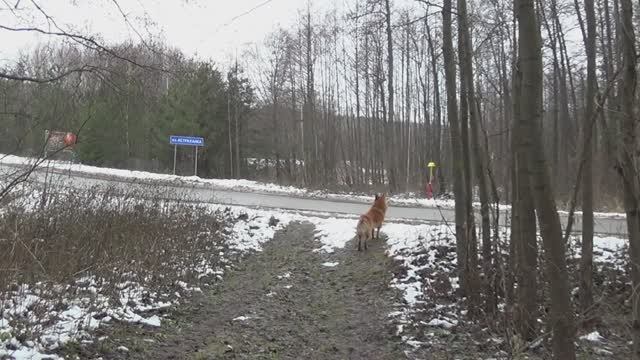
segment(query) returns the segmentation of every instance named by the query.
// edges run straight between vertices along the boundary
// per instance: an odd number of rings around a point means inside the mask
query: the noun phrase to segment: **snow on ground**
[[[399,223],[385,223],[382,228],[382,238],[386,238],[387,255],[400,262],[400,266],[407,271],[403,275],[394,279],[390,285],[396,288],[403,294],[404,304],[398,304],[397,310],[390,314],[390,318],[397,323],[398,335],[403,333],[405,325],[411,322],[410,316],[417,305],[431,300],[425,290],[431,287],[431,280],[428,276],[424,275],[425,271],[453,274],[456,263],[455,254],[455,242],[452,229],[445,225],[415,225]],[[337,248],[343,248],[347,242],[354,238],[355,227],[357,219],[325,218],[308,218],[316,227],[316,238],[320,241],[321,247],[315,250],[331,254]],[[447,308],[441,305],[438,309],[439,315],[428,322],[426,326],[449,329],[457,325],[458,321],[455,307]],[[413,337],[402,335],[403,342],[414,348],[418,348],[424,344]],[[452,289],[457,287],[457,278],[451,277],[446,280],[451,284]]]
[[[627,239],[612,237],[599,237],[594,237],[593,252],[594,265],[605,265],[609,267],[614,267],[622,272],[627,264],[627,260],[625,254],[627,253],[628,241]],[[572,257],[576,259],[580,259],[580,242],[581,238],[578,236],[574,236],[570,239],[572,246],[569,248],[574,251]]]
[[[175,284],[175,294],[160,294],[147,291],[142,284],[134,282],[116,284],[119,294],[120,301],[114,305],[104,293],[106,286],[102,280],[86,276],[76,280],[77,292],[75,296],[66,298],[62,304],[48,301],[51,297],[45,291],[65,291],[63,287],[53,287],[54,290],[44,290],[38,287],[20,286],[0,303],[0,358],[6,356],[23,359],[57,358],[45,353],[50,353],[70,341],[93,341],[91,330],[114,321],[137,323],[147,326],[163,326],[163,316],[161,310],[178,305],[184,295],[201,289],[183,281]],[[403,333],[418,305],[427,303],[433,306],[432,318],[422,323],[426,326],[446,331],[457,326],[460,313],[455,305],[439,303],[434,294],[450,294],[458,285],[458,279],[454,276],[456,261],[453,229],[446,225],[415,225],[399,223],[384,223],[381,234],[386,238],[387,255],[399,262],[405,271],[390,283],[403,294],[403,301],[390,316],[398,324],[398,333]],[[208,205],[214,209],[224,211],[231,218],[236,219],[232,226],[224,230],[230,248],[240,253],[260,251],[263,244],[273,238],[274,234],[292,222],[309,222],[315,226],[315,236],[321,246],[315,250],[331,254],[338,248],[343,248],[355,235],[356,217],[333,216],[286,211],[253,209],[235,206]],[[625,240],[606,237],[594,239],[596,261],[609,259],[625,245]],[[36,338],[19,341],[20,330],[13,327],[16,320],[25,320],[35,325],[38,334]],[[203,276],[212,275],[221,280],[226,268],[212,267],[203,262],[196,270]],[[405,342],[413,347],[419,347],[423,344],[412,336],[401,335]],[[324,267],[337,266],[335,262],[325,262]],[[228,255],[222,252],[219,257],[223,258]]]
[[[56,297],[49,293],[51,286],[20,286],[16,291],[5,293],[1,305],[2,313],[0,324],[0,357],[7,356],[23,359],[45,357],[70,341],[94,341],[90,332],[101,326],[115,321],[135,323],[153,327],[163,326],[163,310],[178,305],[187,294],[201,290],[198,286],[177,280],[172,291],[165,294],[148,291],[143,284],[131,280],[115,285],[118,301],[114,302],[106,293],[107,289],[113,290],[114,286],[92,276],[85,276],[75,281],[74,294],[65,293],[68,287],[52,286],[61,295]],[[315,235],[321,245],[318,251],[330,253],[345,246],[354,237],[356,218],[327,216],[319,213],[315,216],[293,212],[253,209],[235,206],[209,205],[214,210],[223,211],[228,217],[237,220],[225,231],[227,244],[232,250],[242,253],[261,250],[262,244],[272,239],[276,232],[292,222],[309,222],[316,227]],[[387,224],[383,229],[393,241],[414,243],[425,228],[399,224]],[[197,266],[198,278],[210,275],[220,279],[226,268],[211,266],[204,263]],[[38,336],[22,341],[25,335],[11,325],[27,321],[35,330]],[[228,255],[220,251],[221,263],[226,263],[224,258]],[[323,265],[329,267],[339,265],[334,262],[327,262]],[[64,299],[62,304],[51,299]],[[283,279],[292,275],[283,273]]]
[[[321,264],[324,266],[327,267],[335,267],[340,264],[337,262],[325,262]]]
[[[446,225],[415,225],[389,222],[383,225],[382,234],[385,239],[388,256],[398,261],[403,271],[392,280],[390,286],[397,288],[402,294],[403,302],[388,316],[396,325],[397,331],[405,343],[416,349],[425,345],[405,329],[409,327],[420,327],[424,329],[431,329],[440,333],[454,331],[466,313],[460,307],[454,292],[459,286],[455,270],[457,262],[456,257],[454,229]],[[328,218],[313,218],[309,220],[316,225],[316,238],[321,242],[321,247],[315,250],[331,254],[337,248],[343,248],[349,240],[353,239],[356,219]],[[625,266],[626,262],[621,254],[626,254],[627,240],[613,237],[594,237],[594,263],[599,264],[613,264],[621,269]],[[590,341],[604,341],[598,334],[590,334],[580,339]],[[571,247],[573,251],[580,248],[576,242],[580,238],[575,236]],[[507,238],[509,232],[506,228],[501,235]]]
[[[1,294],[0,301],[0,358],[31,359],[58,359],[52,353],[70,341],[94,341],[90,332],[103,325],[116,321],[130,323],[138,323],[144,326],[157,327],[162,326],[163,320],[162,310],[180,304],[182,298],[190,293],[202,291],[199,287],[177,280],[173,291],[164,294],[148,291],[143,284],[129,280],[119,284],[107,284],[104,280],[89,276],[75,279],[75,286],[47,286],[41,283],[31,286],[23,285],[12,291]],[[301,216],[288,216],[270,211],[262,211],[239,207],[217,206],[217,210],[225,211],[229,217],[237,220],[228,228],[224,230],[230,251],[241,253],[260,250],[263,243],[273,238],[276,231],[283,228],[292,220]],[[195,267],[195,271],[199,273],[198,278],[211,275],[220,280],[225,271],[223,267],[213,267],[205,262]],[[26,334],[22,325],[15,328],[14,324],[28,324],[33,335]],[[220,251],[220,263],[227,263],[227,254]],[[115,290],[117,294],[115,303],[107,292]]]
[[[48,167],[59,170],[76,172],[97,175],[142,180],[176,182],[207,185],[226,190],[247,191],[282,194],[305,197],[329,199],[345,201],[368,202],[372,201],[372,196],[355,193],[328,193],[324,191],[316,191],[290,186],[286,186],[243,179],[206,179],[194,176],[180,176],[139,171],[97,167],[60,161],[48,160],[41,163],[40,167]],[[396,196],[392,196],[388,199],[390,204],[410,206],[453,208],[454,204],[453,200],[438,200],[421,198],[414,194],[400,194]],[[25,165],[32,165],[37,159],[0,154],[0,164]]]
[[[49,167],[59,170],[106,176],[143,180],[175,182],[208,185],[225,190],[261,192],[265,193],[284,194],[295,196],[335,200],[345,201],[368,202],[372,200],[372,195],[352,192],[338,193],[330,193],[326,191],[312,190],[290,186],[286,186],[243,179],[207,179],[194,176],[180,176],[140,171],[98,167],[53,160],[42,161],[41,167]],[[422,194],[412,193],[404,193],[390,196],[388,200],[390,205],[411,206],[435,208],[454,208],[455,202],[451,199],[425,199]],[[27,165],[34,164],[38,159],[0,154],[0,164]],[[593,214],[598,218],[614,218],[621,219],[626,217],[625,213],[597,212]],[[510,205],[501,204],[500,209],[506,211],[510,210]],[[480,203],[474,203],[474,207],[479,208]],[[560,214],[569,214],[565,211],[559,211]],[[576,215],[581,215],[581,211],[576,211]]]
[[[598,330],[593,332],[582,336],[580,336],[580,340],[583,340],[593,342],[601,342],[605,339],[599,334]]]
[[[40,167],[48,167],[59,170],[76,172],[90,174],[125,178],[142,180],[182,182],[193,183],[198,183],[215,186],[222,189],[257,191],[273,193],[283,193],[295,195],[303,195],[307,192],[306,190],[290,186],[284,186],[273,184],[241,179],[206,179],[195,176],[181,176],[140,171],[98,167],[53,160],[48,160],[41,163]],[[33,158],[20,157],[12,155],[4,155],[0,154],[0,164],[25,165],[33,165],[37,160]]]

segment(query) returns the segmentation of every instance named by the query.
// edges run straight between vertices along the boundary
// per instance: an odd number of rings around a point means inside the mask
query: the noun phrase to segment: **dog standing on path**
[[[356,232],[358,240],[358,251],[361,251],[361,243],[364,242],[364,249],[367,250],[367,241],[374,238],[374,232],[377,227],[378,233],[375,239],[379,238],[380,229],[384,220],[387,208],[386,194],[382,194],[376,194],[374,202],[370,209],[365,214],[361,215],[357,225]]]

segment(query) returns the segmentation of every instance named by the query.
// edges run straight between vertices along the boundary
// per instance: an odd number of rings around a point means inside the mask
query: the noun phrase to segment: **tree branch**
[[[168,72],[167,70],[148,65],[142,64],[121,55],[101,44],[92,38],[81,34],[69,33],[63,30],[57,29],[60,31],[51,31],[45,30],[35,27],[11,27],[0,24],[0,29],[3,30],[15,32],[34,32],[46,35],[69,38],[75,41],[79,44],[86,47],[99,52],[104,52],[113,57],[143,69],[155,71]]]
[[[11,74],[1,71],[0,72],[0,79],[12,80],[16,81],[25,82],[30,82],[42,84],[47,83],[55,82],[64,78],[72,74],[79,73],[92,72],[98,69],[95,66],[85,65],[79,68],[75,68],[64,72],[48,78],[40,78],[28,76],[23,76]]]

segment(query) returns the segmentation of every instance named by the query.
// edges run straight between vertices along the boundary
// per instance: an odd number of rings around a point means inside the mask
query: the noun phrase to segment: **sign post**
[[[177,150],[177,146],[191,146],[195,148],[194,175],[197,176],[197,165],[198,147],[204,146],[204,137],[182,136],[170,135],[170,144],[174,146],[174,155],[173,174],[175,175],[176,170]]]
[[[429,199],[433,197],[433,189],[432,185],[433,175],[433,171],[436,166],[435,162],[429,162],[427,166],[428,166],[429,170],[429,181],[427,185],[427,198],[429,198]]]
[[[177,150],[177,145],[174,145],[174,151],[173,168],[173,175],[175,175],[176,171],[176,166]]]
[[[194,147],[195,151],[195,164],[194,175],[197,176],[198,164],[198,160],[197,162],[198,156],[198,146]]]

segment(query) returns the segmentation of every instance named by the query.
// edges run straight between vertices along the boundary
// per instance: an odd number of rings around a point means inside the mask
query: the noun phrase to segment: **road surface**
[[[236,191],[216,188],[203,184],[163,182],[85,173],[73,172],[48,168],[40,168],[31,174],[29,181],[42,182],[48,181],[58,185],[78,189],[86,189],[97,186],[110,186],[121,190],[147,192],[150,185],[162,189],[162,196],[169,200],[176,200],[233,205],[260,208],[270,208],[323,213],[340,214],[348,216],[355,216],[366,211],[369,205],[355,201],[328,199],[316,199],[299,197],[286,194],[282,194]],[[455,217],[453,209],[445,208],[421,207],[392,205],[388,211],[388,219],[426,223],[441,223],[445,220],[453,225]],[[597,235],[623,236],[627,235],[625,218],[603,217],[596,217],[594,227]],[[17,171],[20,166],[0,164],[0,178],[4,175]],[[581,229],[581,217],[576,215],[573,229],[573,233],[579,233]],[[508,212],[502,212],[500,218],[501,225],[507,225],[508,220]],[[561,214],[561,221],[564,228],[567,219],[566,215]]]

